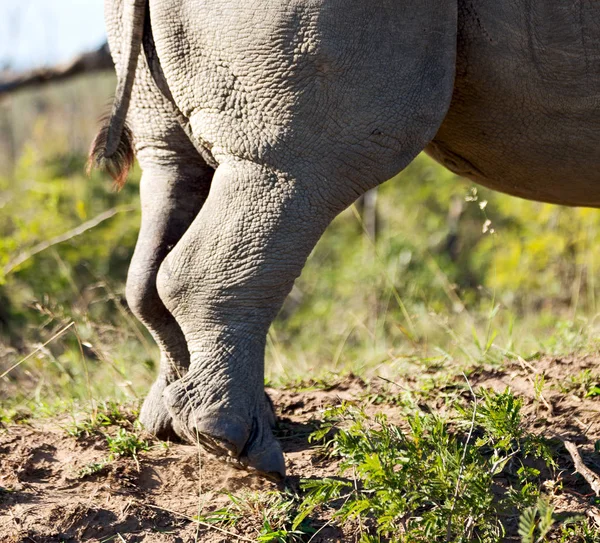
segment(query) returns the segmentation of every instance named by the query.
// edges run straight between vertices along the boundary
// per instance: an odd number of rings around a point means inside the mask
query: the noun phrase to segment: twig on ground
[[[586,512],[587,516],[592,519],[598,528],[600,528],[600,514],[597,513],[591,509],[588,509]]]
[[[600,476],[594,472],[585,465],[575,444],[567,440],[564,440],[564,444],[572,459],[575,466],[575,469],[588,483],[597,496],[600,496]]]
[[[378,376],[378,378],[401,389],[405,391],[406,391],[410,392],[410,388],[395,382],[382,376]]]

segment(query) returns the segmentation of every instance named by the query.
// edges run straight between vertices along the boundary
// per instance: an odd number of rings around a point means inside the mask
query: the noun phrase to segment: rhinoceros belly
[[[593,0],[554,1],[506,0],[460,0],[458,55],[455,89],[449,112],[434,140],[427,149],[431,155],[450,169],[483,185],[524,198],[563,204],[600,207],[600,2]]]

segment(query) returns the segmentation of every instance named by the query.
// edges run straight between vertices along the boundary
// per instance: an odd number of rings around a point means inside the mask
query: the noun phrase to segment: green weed
[[[140,437],[138,428],[138,432],[133,432],[129,431],[124,428],[119,428],[116,434],[112,436],[105,432],[105,437],[108,449],[110,453],[107,457],[97,462],[90,463],[78,471],[78,477],[83,478],[95,475],[100,473],[112,462],[119,458],[133,458],[139,472],[140,467],[138,455],[142,452],[149,450],[150,446],[150,442]]]
[[[103,471],[106,466],[107,466],[108,462],[107,460],[102,460],[104,461],[90,463],[82,468],[77,472],[77,476],[82,479],[88,477],[98,474]]]
[[[237,525],[243,518],[247,522],[252,519],[254,525],[261,526],[256,536],[256,541],[262,543],[291,543],[305,541],[306,536],[310,536],[314,531],[306,522],[295,520],[299,501],[298,497],[288,492],[249,492],[236,495],[228,494],[230,503],[224,508],[195,517],[196,520],[206,523],[219,525],[225,527]]]
[[[16,424],[28,421],[32,417],[32,413],[26,411],[13,408],[1,409],[0,407],[0,424]]]
[[[575,375],[571,376],[560,384],[560,388],[561,392],[574,394],[578,396],[587,398],[590,397],[600,396],[600,374],[592,372],[590,369],[585,369]]]
[[[594,525],[594,521],[583,517],[575,517],[564,522],[561,527],[559,543],[600,543],[600,529]]]
[[[520,515],[518,531],[521,538],[521,543],[544,543],[554,523],[553,510],[552,506],[540,497],[536,505],[525,509]]]
[[[106,438],[111,459],[118,457],[132,457],[137,463],[137,457],[138,453],[149,450],[150,444],[147,440],[141,439],[138,433],[130,432],[123,428],[119,428],[117,432],[114,436],[106,435]]]
[[[131,423],[131,415],[127,414],[116,402],[104,402],[99,409],[78,423],[74,423],[65,429],[68,435],[78,438],[101,434],[104,437],[109,454],[102,460],[88,464],[78,471],[78,477],[83,478],[99,474],[112,462],[119,458],[132,458],[139,471],[139,454],[150,449],[151,443],[147,440],[141,437],[142,428],[138,421]],[[112,435],[106,430],[113,426],[117,426],[116,432]]]
[[[549,469],[554,466],[550,450],[543,441],[523,429],[520,414],[521,402],[508,390],[501,394],[483,390],[468,407],[458,406],[453,416],[449,418],[416,410],[403,428],[389,422],[383,414],[370,419],[360,408],[347,404],[326,411],[324,427],[313,434],[313,440],[323,441],[327,454],[340,460],[339,479],[306,480],[301,485],[306,494],[295,522],[302,521],[318,510],[334,509],[334,517],[339,523],[357,522],[364,527],[375,524],[370,531],[365,528],[365,542],[376,535],[393,542],[426,541],[481,542],[489,543],[501,541],[505,533],[505,518],[515,517],[529,504],[535,504],[540,495],[540,472],[527,464],[534,460],[541,460]]]
[[[109,426],[115,425],[129,428],[132,424],[130,420],[135,419],[135,413],[128,413],[123,410],[123,407],[114,401],[104,401],[87,416],[82,420],[73,422],[65,428],[66,433],[71,436],[78,438],[83,436],[88,437],[96,433]]]

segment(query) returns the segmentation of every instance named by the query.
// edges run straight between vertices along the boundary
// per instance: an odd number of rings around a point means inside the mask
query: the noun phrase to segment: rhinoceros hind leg
[[[189,365],[189,353],[185,339],[179,326],[158,295],[156,284],[156,276],[161,262],[183,234],[199,211],[208,191],[213,170],[209,168],[158,167],[146,159],[141,184],[142,222],[139,236],[128,274],[126,294],[129,307],[150,332],[160,349],[160,361],[157,379],[151,388],[142,407],[139,418],[146,430],[161,439],[172,439],[177,437],[172,425],[172,418],[163,402],[163,390],[171,383],[185,375]]]
[[[300,181],[292,174],[232,157],[217,168],[206,203],[190,227],[161,265],[157,279],[159,295],[178,323],[186,339],[190,354],[190,368],[187,374],[167,387],[164,392],[164,400],[181,433],[181,437],[200,444],[209,452],[274,479],[284,477],[285,471],[282,450],[273,435],[273,410],[264,390],[264,356],[267,332],[317,240],[341,207],[339,194],[330,202],[318,191],[312,191],[303,184],[314,177],[311,172],[303,172]],[[348,187],[344,198],[351,201],[355,191]]]

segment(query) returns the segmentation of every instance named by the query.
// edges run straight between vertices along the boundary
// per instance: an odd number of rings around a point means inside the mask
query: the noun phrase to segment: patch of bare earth
[[[165,542],[192,542],[221,543],[237,541],[255,541],[261,527],[259,522],[242,522],[226,528],[199,524],[193,518],[230,503],[226,493],[242,490],[276,490],[277,485],[232,468],[207,456],[192,445],[153,443],[150,450],[139,454],[137,463],[133,458],[114,459],[94,475],[81,476],[81,470],[107,458],[106,439],[100,434],[84,439],[76,439],[66,434],[62,420],[35,421],[0,427],[0,541],[9,543],[32,542],[38,543],[92,541]],[[586,368],[597,370],[600,366],[598,357],[543,358],[534,362],[509,362],[501,369],[480,370],[469,377],[474,388],[485,387],[503,391],[506,385],[525,400],[524,417],[528,430],[576,443],[587,466],[600,474],[600,459],[593,451],[595,442],[600,439],[600,399],[582,397],[561,390],[561,383]],[[330,461],[323,461],[307,440],[326,406],[339,404],[342,399],[367,404],[367,412],[385,411],[392,420],[402,423],[401,411],[384,398],[412,385],[409,380],[399,378],[395,384],[379,380],[368,385],[354,377],[349,377],[325,390],[268,390],[281,415],[278,435],[286,455],[289,476],[285,484],[297,491],[300,478],[335,476],[337,466]],[[569,454],[560,448],[559,459],[563,489],[557,493],[557,513],[590,513],[591,486],[574,469]],[[351,542],[354,536],[327,525],[311,540],[316,543]],[[423,403],[431,408],[441,407],[440,397],[448,391],[428,393]],[[543,373],[545,381],[541,393],[535,394],[535,377]],[[469,395],[458,376],[454,384],[458,394]],[[313,521],[316,529],[323,527],[323,521]]]

